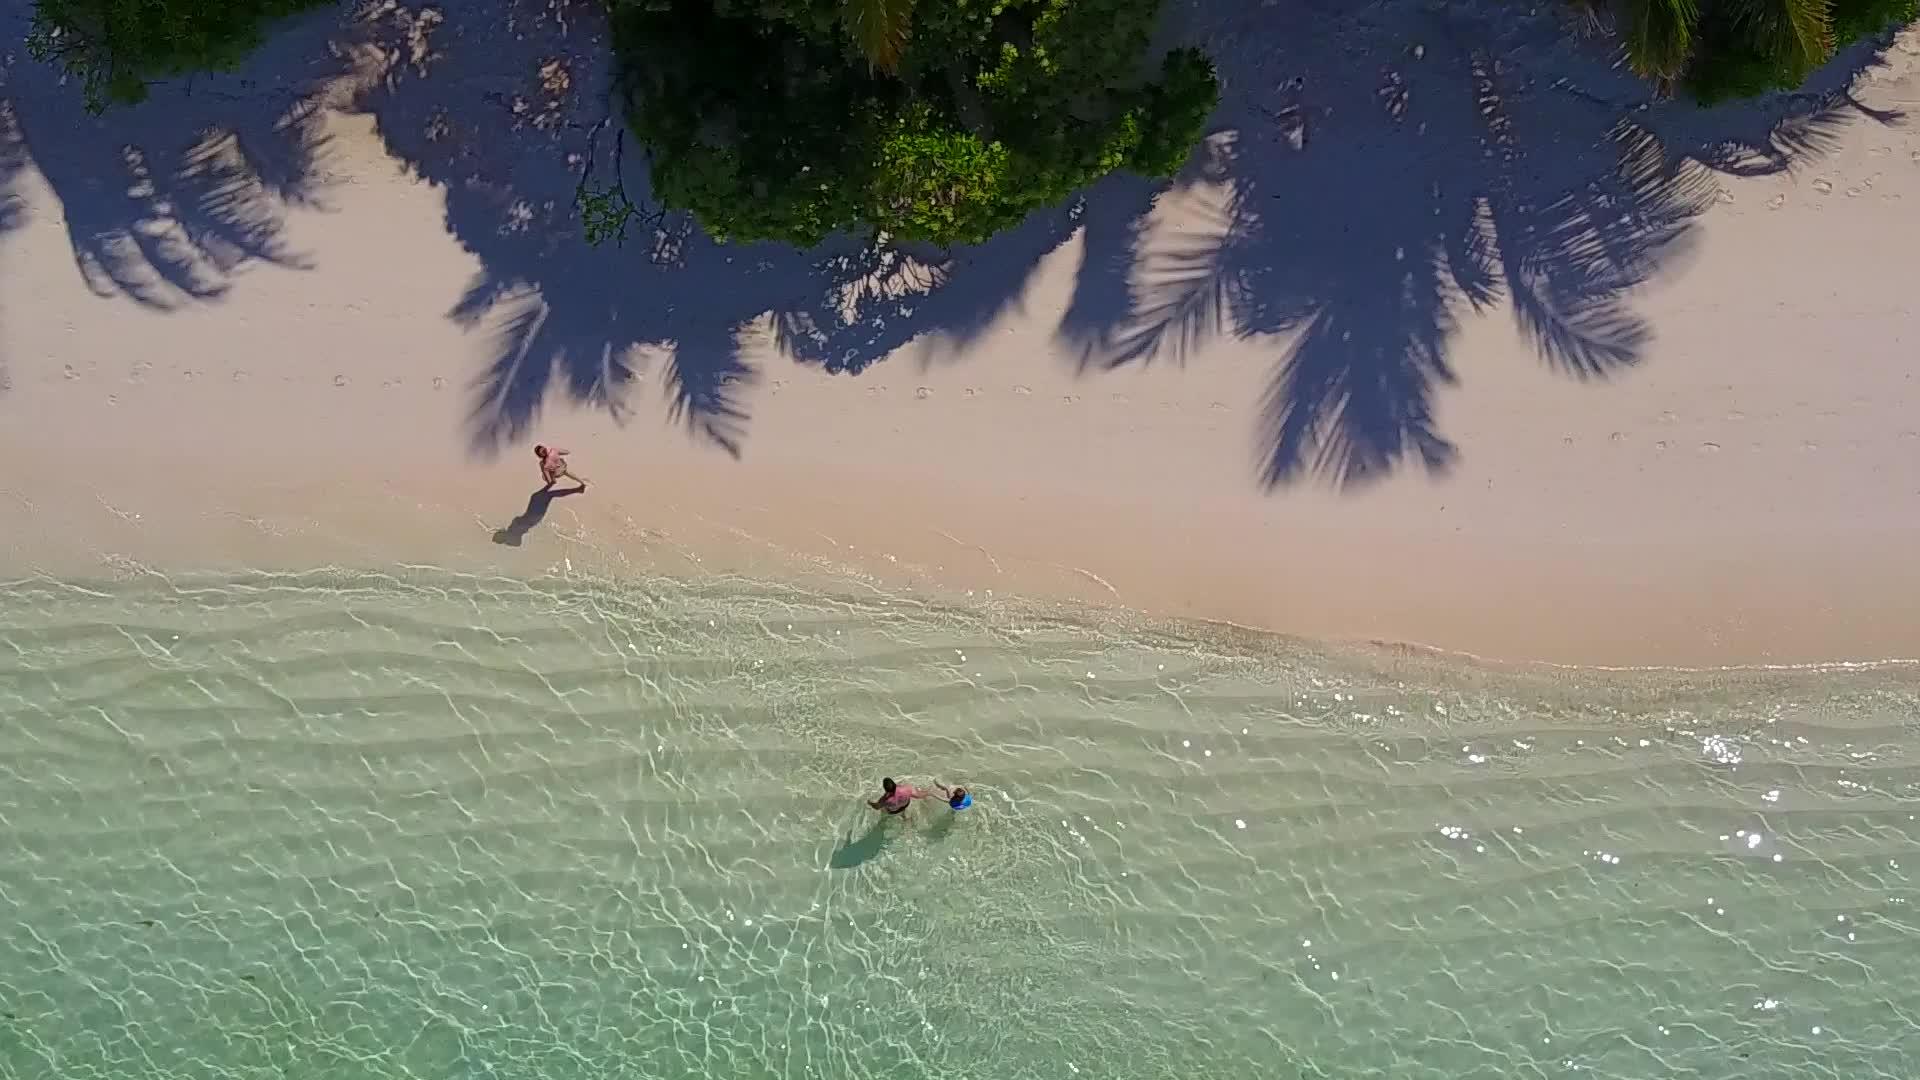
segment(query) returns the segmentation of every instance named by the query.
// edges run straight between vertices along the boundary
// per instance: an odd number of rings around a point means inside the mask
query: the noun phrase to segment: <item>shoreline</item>
[[[1760,620],[1746,637],[1694,638],[1647,630],[1684,626],[1688,616],[1730,621],[1741,612],[1723,593],[1663,593],[1657,582],[1624,601],[1589,576],[1565,581],[1545,605],[1528,605],[1497,619],[1500,596],[1488,595],[1480,613],[1424,602],[1423,595],[1343,613],[1341,602],[1368,595],[1340,578],[1289,593],[1297,613],[1318,601],[1304,627],[1275,626],[1233,617],[1232,573],[1212,592],[1189,591],[1150,560],[1178,542],[1140,529],[1118,544],[1091,535],[1123,523],[1069,502],[1015,524],[989,517],[986,542],[963,521],[931,522],[918,509],[898,516],[911,493],[808,505],[823,493],[798,470],[756,476],[752,489],[717,482],[741,467],[634,482],[609,481],[611,459],[575,449],[582,473],[591,459],[602,477],[585,495],[559,497],[517,548],[495,543],[495,532],[512,524],[533,469],[502,462],[429,488],[381,478],[377,461],[335,462],[335,470],[287,476],[274,488],[217,485],[191,493],[168,481],[190,467],[159,468],[160,475],[104,460],[75,474],[114,477],[57,500],[37,498],[0,556],[0,569],[86,578],[123,561],[167,572],[296,571],[325,565],[365,571],[413,564],[523,578],[573,570],[623,577],[662,576],[693,580],[718,574],[837,592],[864,588],[904,600],[1017,600],[1114,616],[1280,637],[1316,647],[1426,653],[1489,668],[1596,671],[1766,671],[1908,664],[1913,654],[1868,652],[1887,641],[1860,634],[1859,653],[1815,652],[1845,639],[1844,626],[1806,619]],[[1397,616],[1412,625],[1423,618],[1449,641],[1370,631]],[[1880,597],[1886,621],[1864,625],[1881,633],[1906,616],[1900,589]],[[1457,579],[1460,599],[1494,581],[1495,569],[1485,563]],[[1807,652],[1741,652],[1758,634],[1775,643],[1793,636]],[[1345,563],[1318,563],[1326,574],[1363,575],[1368,565],[1348,546]],[[1831,616],[1851,621],[1872,607],[1864,586]],[[981,507],[949,497],[935,500],[958,520]],[[1504,584],[1520,579],[1512,544],[1491,553],[1507,560]],[[1537,588],[1547,588],[1557,565],[1543,561]],[[1642,568],[1647,557],[1636,554],[1623,565]],[[1352,633],[1326,632],[1344,618]],[[1078,552],[1078,565],[1052,557]],[[1808,582],[1829,589],[1831,576]],[[1782,604],[1779,590],[1761,601]]]
[[[418,102],[319,93],[313,191],[297,199],[254,190],[253,248],[196,247],[189,217],[115,219],[73,183],[74,162],[109,161],[161,118],[200,118],[201,104],[178,95],[48,137],[51,85],[23,83],[20,65],[7,75],[30,154],[11,186],[20,211],[0,240],[0,454],[18,466],[0,477],[0,572],[87,573],[109,555],[175,568],[466,561],[524,574],[584,552],[638,572],[832,573],[900,589],[1096,604],[1337,644],[1400,642],[1492,663],[1701,670],[1920,658],[1920,388],[1909,358],[1920,320],[1908,288],[1920,261],[1920,136],[1846,111],[1805,165],[1743,178],[1704,167],[1679,132],[1705,115],[1676,106],[1626,110],[1665,140],[1660,171],[1642,171],[1608,115],[1521,76],[1504,105],[1524,120],[1572,131],[1519,195],[1561,208],[1548,220],[1515,203],[1506,299],[1478,312],[1449,285],[1405,310],[1456,233],[1409,183],[1479,185],[1477,127],[1439,151],[1401,115],[1368,118],[1372,85],[1333,83],[1313,138],[1294,150],[1244,116],[1216,136],[1191,178],[1151,203],[1122,183],[1095,188],[1082,212],[1028,225],[945,268],[893,263],[850,276],[766,247],[723,248],[680,234],[670,256],[583,248],[568,206],[567,127],[537,129],[489,106],[415,147]],[[567,446],[595,489],[554,503],[517,550],[489,540],[528,507],[535,440]],[[1220,270],[1178,325],[1136,326],[1194,238],[1217,244]],[[1920,37],[1912,30],[1854,88],[1860,103],[1888,111],[1920,97]],[[1390,145],[1413,175],[1366,196],[1384,217],[1313,211]],[[1461,77],[1436,43],[1421,66],[1402,61],[1416,103],[1459,93]],[[197,128],[161,125],[154,153],[205,144]],[[1521,250],[1522,239],[1578,228],[1564,251]],[[285,90],[250,92],[277,133]],[[1632,230],[1619,236],[1591,223],[1616,210]]]
[[[611,575],[600,565],[575,565],[570,555],[542,570],[516,572],[490,565],[457,566],[409,562],[378,566],[327,564],[280,567],[163,568],[116,557],[91,576],[60,577],[37,571],[0,579],[0,593],[47,591],[105,601],[157,590],[185,600],[229,588],[258,591],[323,589],[345,581],[356,605],[368,589],[488,591],[487,586],[559,596],[582,592],[623,604],[695,597],[747,598],[770,605],[821,603],[843,613],[938,615],[1019,636],[1062,631],[1106,635],[1114,646],[1196,651],[1228,660],[1281,665],[1325,678],[1387,680],[1459,690],[1495,687],[1508,694],[1526,686],[1550,696],[1596,692],[1636,699],[1742,687],[1749,693],[1831,693],[1839,683],[1794,681],[1817,676],[1888,679],[1887,686],[1908,688],[1920,675],[1920,658],[1716,665],[1608,665],[1504,660],[1412,642],[1312,638],[1214,619],[1168,616],[1115,605],[1076,603],[1024,595],[891,590],[874,581],[820,573],[773,578],[719,570],[704,576],[649,574]]]

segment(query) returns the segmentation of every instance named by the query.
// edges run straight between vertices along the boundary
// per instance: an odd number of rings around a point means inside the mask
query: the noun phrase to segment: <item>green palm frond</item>
[[[1671,81],[1679,76],[1692,54],[1700,11],[1697,0],[1630,0],[1627,9],[1628,29],[1625,46],[1630,66],[1643,77]]]
[[[851,37],[873,68],[889,72],[896,70],[906,47],[915,0],[842,0],[842,18]]]
[[[1831,0],[1738,0],[1732,5],[1736,19],[1756,47],[1792,73],[1792,82],[1797,82],[1829,58],[1833,49]]]

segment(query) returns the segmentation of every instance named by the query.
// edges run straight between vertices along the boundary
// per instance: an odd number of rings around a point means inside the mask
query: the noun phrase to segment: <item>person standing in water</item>
[[[564,477],[576,481],[583,491],[587,486],[587,481],[571,472],[565,456],[571,451],[560,448],[550,448],[544,445],[535,445],[534,454],[539,461],[541,471],[546,487],[550,487]]]
[[[958,811],[968,809],[972,804],[972,797],[965,787],[956,787],[950,788],[943,784],[936,781],[932,786],[940,791],[945,798],[951,810]]]
[[[883,794],[880,799],[869,801],[870,808],[895,815],[905,812],[915,798],[926,797],[927,793],[910,784],[897,783],[892,777],[882,779]]]

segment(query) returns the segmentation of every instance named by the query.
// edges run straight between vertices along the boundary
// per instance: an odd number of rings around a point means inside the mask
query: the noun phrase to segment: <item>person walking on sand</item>
[[[535,445],[534,454],[539,461],[545,487],[549,488],[563,477],[574,480],[583,491],[587,486],[587,480],[571,472],[565,456],[571,451],[558,447],[551,448],[544,445]]]
[[[892,777],[882,779],[883,794],[881,798],[867,802],[872,809],[879,810],[891,815],[897,815],[906,811],[915,798],[926,797],[928,793],[922,791],[910,784],[897,783]]]

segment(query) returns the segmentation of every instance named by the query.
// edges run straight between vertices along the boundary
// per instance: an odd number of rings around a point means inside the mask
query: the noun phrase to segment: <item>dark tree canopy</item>
[[[1161,177],[1177,171],[1198,139],[1218,97],[1211,63],[1196,50],[1175,50],[1154,71],[1145,59],[1160,0],[615,0],[615,37],[635,133],[651,150],[653,190],[664,205],[692,211],[715,237],[815,245],[836,231],[867,227],[902,238],[942,243],[978,242],[1118,168]]]
[[[607,0],[631,128],[649,152],[654,193],[664,206],[691,211],[718,239],[777,240],[808,248],[838,231],[865,229],[941,244],[981,241],[1116,169],[1165,178],[1181,168],[1219,98],[1212,62],[1197,49],[1176,49],[1153,63],[1148,54],[1161,0]],[[1704,102],[1794,88],[1844,45],[1920,16],[1920,0],[1618,0],[1625,54],[1635,71],[1668,86],[1684,84]],[[237,67],[279,19],[343,0],[35,0],[27,51],[58,64],[80,84],[89,109],[140,101],[153,80]],[[579,205],[590,239],[617,236],[637,210],[621,191],[590,190],[583,179]]]
[[[1797,88],[1839,48],[1920,16],[1920,0],[1624,0],[1624,28],[1628,60],[1638,74],[1668,84],[1683,81],[1695,96],[1707,103]]]
[[[54,60],[80,81],[88,108],[96,113],[111,103],[131,104],[144,100],[148,81],[237,67],[261,41],[270,22],[305,10],[331,4],[336,0],[37,0],[27,44],[35,59]]]

